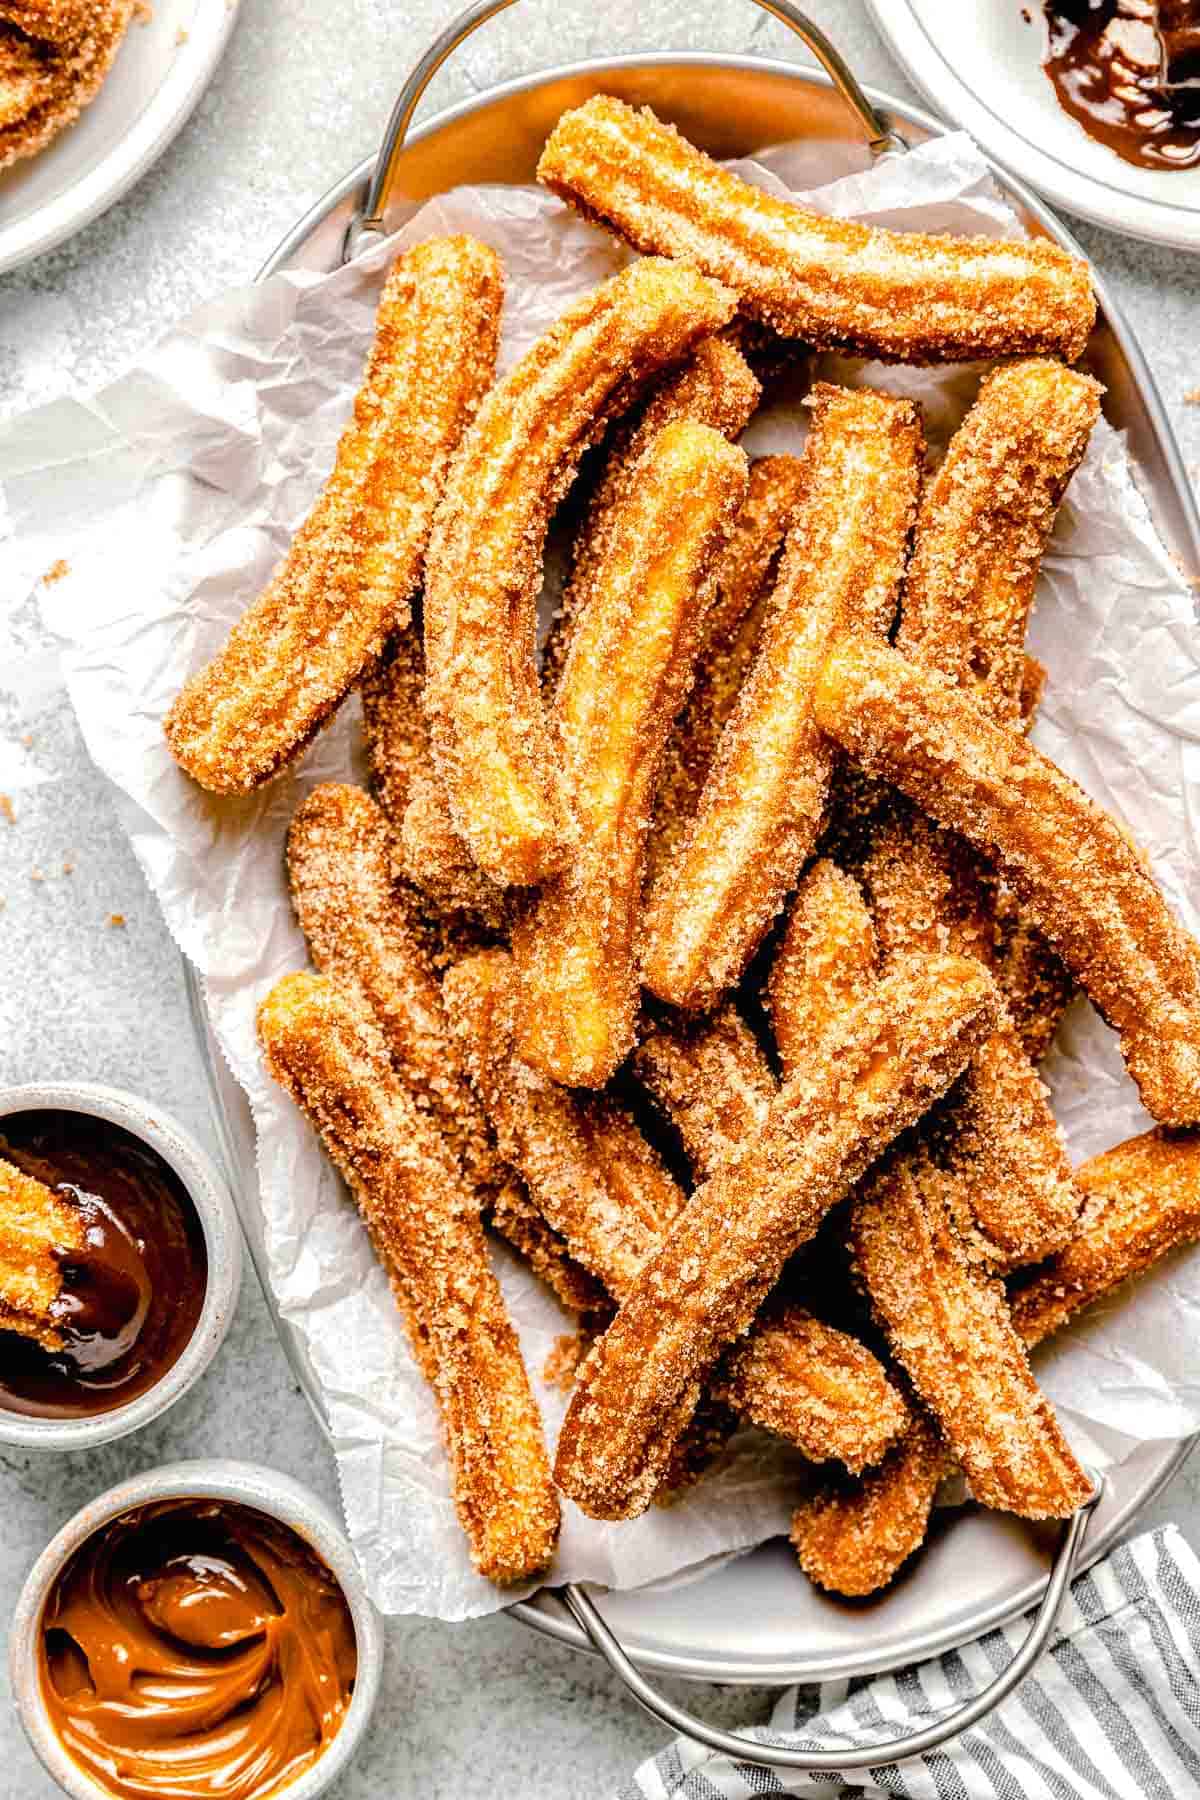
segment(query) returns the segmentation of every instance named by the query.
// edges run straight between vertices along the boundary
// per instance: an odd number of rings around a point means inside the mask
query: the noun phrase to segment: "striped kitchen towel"
[[[639,1769],[617,1800],[744,1800],[768,1794],[819,1794],[830,1800],[854,1796],[900,1796],[918,1800],[1174,1800],[1200,1795],[1200,1562],[1173,1525],[1124,1545],[1074,1581],[1050,1646],[1030,1677],[992,1714],[941,1750],[846,1776],[768,1770],[737,1762],[681,1738]],[[788,1689],[768,1725],[746,1733],[759,1741],[828,1749],[869,1746],[941,1719],[988,1684],[1014,1654],[1030,1622],[1026,1618],[935,1660],[887,1675]]]

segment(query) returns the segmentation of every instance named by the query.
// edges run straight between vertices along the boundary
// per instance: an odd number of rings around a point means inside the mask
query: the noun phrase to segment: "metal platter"
[[[785,1544],[772,1542],[739,1559],[648,1589],[599,1596],[600,1611],[638,1667],[698,1680],[770,1684],[873,1673],[938,1653],[1030,1608],[1046,1584],[1057,1535],[971,1508],[939,1516],[925,1552],[883,1597],[866,1603],[838,1603],[810,1587]],[[648,106],[718,157],[745,154],[765,145],[804,138],[819,147],[825,180],[864,168],[871,159],[858,127],[827,77],[791,63],[699,54],[635,55],[565,67],[507,84],[438,115],[413,134],[396,160],[388,224],[399,223],[409,205],[465,182],[530,182],[544,138],[561,113],[599,90]],[[1189,573],[1200,571],[1200,521],[1150,370],[1101,279],[1095,280],[1102,312],[1088,360],[1108,388],[1106,413],[1128,439],[1148,505],[1166,543]],[[302,1345],[275,1306],[266,1280],[251,1115],[210,1033],[198,977],[188,965],[187,978],[222,1145],[248,1239],[283,1345],[318,1419],[324,1423],[319,1392]],[[1186,1440],[1149,1442],[1110,1476],[1088,1530],[1082,1561],[1100,1557],[1174,1473],[1192,1445]],[[373,164],[367,161],[347,174],[291,231],[262,271],[264,277],[286,266],[326,272],[340,264],[346,233],[366,193]],[[552,1589],[510,1609],[519,1620],[575,1649],[590,1649],[589,1637]],[[998,183],[1031,229],[1079,249],[1029,190],[997,172]],[[934,117],[868,90],[876,109],[913,145],[941,132]]]

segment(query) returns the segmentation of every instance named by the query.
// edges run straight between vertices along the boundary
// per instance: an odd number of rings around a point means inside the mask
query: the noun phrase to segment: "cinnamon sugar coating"
[[[997,723],[1017,724],[1026,680],[1025,635],[1042,557],[1065,490],[1081,460],[1099,412],[1102,389],[1096,381],[1055,361],[1032,359],[1002,366],[984,378],[975,401],[923,495],[904,591],[897,649],[970,693]]]
[[[54,1306],[63,1287],[62,1260],[84,1248],[84,1225],[81,1213],[61,1194],[0,1158],[0,1328],[33,1339],[48,1351],[62,1350],[65,1340],[55,1320]]]
[[[565,1085],[601,1087],[633,1046],[639,994],[634,937],[641,900],[652,796],[666,738],[690,685],[701,622],[712,598],[715,567],[746,492],[746,457],[712,429],[685,419],[669,425],[647,447],[636,484],[610,509],[592,552],[591,597],[579,618],[554,701],[553,723],[579,846],[568,869],[550,880],[514,929],[513,947],[521,988],[517,1042],[523,1059]]]
[[[868,993],[878,977],[878,951],[874,926],[861,889],[855,878],[824,857],[812,865],[801,882],[790,909],[787,925],[768,978],[767,1001],[773,1032],[785,1075],[795,1072],[837,1020]]]
[[[1077,988],[1073,976],[1036,926],[1029,921],[1011,889],[1001,882],[995,888],[993,966],[1015,1028],[1027,1056],[1035,1065],[1041,1062],[1050,1048],[1063,1015]]]
[[[494,252],[468,237],[429,240],[398,257],[386,280],[377,313],[375,340],[350,423],[341,438],[333,471],[267,589],[239,620],[218,656],[189,680],[167,715],[165,730],[174,757],[193,778],[216,793],[246,793],[269,779],[300,752],[383,648],[388,635],[408,622],[410,602],[420,583],[434,510],[447,478],[452,456],[494,373],[502,295],[502,271]]]
[[[463,444],[434,528],[425,591],[426,704],[437,765],[446,784],[453,822],[479,864],[500,885],[528,885],[564,868],[574,841],[561,778],[543,716],[535,656],[536,602],[542,576],[542,552],[550,516],[574,478],[579,459],[610,418],[625,409],[649,380],[730,319],[737,302],[728,291],[687,268],[648,258],[620,272],[575,303],[487,397]]]
[[[845,1596],[862,1597],[884,1588],[924,1542],[937,1487],[954,1466],[927,1415],[915,1412],[903,1438],[890,1451],[881,1464],[853,1482],[826,1482],[805,1497],[793,1514],[790,1536],[801,1568],[822,1589]]]
[[[994,1023],[998,1001],[993,982],[978,965],[954,957],[929,957],[897,964],[824,1041],[808,1065],[782,1087],[756,1140],[700,1187],[624,1298],[619,1314],[587,1359],[560,1437],[555,1474],[561,1488],[594,1518],[634,1517],[649,1503],[673,1444],[694,1411],[704,1379],[723,1346],[743,1335],[793,1250],[812,1236],[828,1208],[842,1198],[896,1134],[911,1126],[950,1084]]]
[[[1084,1500],[1090,1488],[1030,1370],[1025,1349],[1013,1327],[1003,1287],[968,1256],[956,1228],[954,1180],[918,1150],[908,1148],[875,1171],[854,1201],[851,1230],[855,1264],[892,1351],[937,1421],[948,1448],[963,1469],[980,1504],[1031,1518],[1065,1517]]]
[[[578,619],[594,592],[597,565],[604,552],[614,511],[630,500],[641,478],[641,464],[652,443],[666,426],[686,419],[713,429],[732,443],[740,436],[758,404],[762,388],[729,332],[702,340],[685,362],[658,377],[639,406],[612,425],[605,445],[603,466],[592,492],[572,550],[572,572],[543,648],[541,675],[543,690],[551,700],[558,685]]]
[[[861,635],[849,635],[833,648],[817,687],[815,710],[821,726],[872,773],[892,781],[933,817],[997,859],[1019,900],[1121,1038],[1123,1055],[1151,1115],[1167,1124],[1200,1122],[1200,954],[1194,941],[1170,912],[1140,854],[1118,824],[1022,736],[992,724],[970,699],[886,646]]]
[[[813,688],[832,638],[851,624],[883,633],[891,624],[917,499],[924,439],[913,403],[867,390],[850,391],[822,383],[812,394],[813,424],[802,454],[802,486],[756,656],[724,730],[688,834],[649,892],[642,977],[653,993],[677,1006],[708,1007],[737,979],[792,888],[820,833],[835,753],[811,714]]]
[[[647,880],[653,882],[678,849],[693,818],[723,730],[754,658],[786,533],[800,493],[802,465],[797,457],[776,454],[751,463],[747,496],[718,565],[715,594],[702,623],[694,686],[669,736],[655,793],[653,820],[647,848]]]
[[[302,973],[284,977],[259,1008],[258,1028],[267,1069],[307,1114],[355,1196],[380,1258],[390,1275],[420,1364],[438,1399],[452,1471],[455,1506],[478,1571],[498,1583],[525,1580],[545,1570],[553,1555],[559,1531],[559,1505],[550,1476],[539,1416],[517,1341],[487,1255],[476,1203],[432,1124],[394,1068],[383,1038],[367,1009],[324,976]]]
[[[1009,1290],[1014,1327],[1028,1345],[1037,1344],[1081,1310],[1134,1276],[1141,1274],[1174,1248],[1200,1238],[1200,1131],[1172,1131],[1157,1127],[1091,1159],[1075,1172],[1085,1202],[1078,1232],[1067,1247]]]
[[[1017,240],[901,233],[822,215],[753,187],[721,167],[647,109],[637,110],[612,97],[598,95],[560,117],[543,150],[537,178],[588,217],[608,226],[641,252],[679,257],[735,289],[748,313],[816,348],[843,348],[871,357],[915,363],[1046,352],[1072,362],[1082,353],[1095,319],[1095,305],[1087,265],[1045,239]]]
[[[134,0],[4,0],[0,7],[0,169],[38,153],[75,121],[100,90],[117,54],[134,11]]]
[[[732,1003],[727,1003],[711,1016],[697,1021],[682,1019],[657,1024],[645,1033],[632,1058],[632,1070],[677,1130],[695,1177],[703,1180],[744,1149],[748,1141],[762,1128],[779,1087],[760,1046]]]

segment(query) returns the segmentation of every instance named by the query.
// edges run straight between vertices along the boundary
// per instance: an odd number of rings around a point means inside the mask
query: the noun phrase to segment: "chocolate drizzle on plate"
[[[1093,137],[1131,164],[1154,170],[1182,170],[1200,164],[1200,0],[1094,0],[1043,0],[1049,35],[1044,67],[1062,107]]]

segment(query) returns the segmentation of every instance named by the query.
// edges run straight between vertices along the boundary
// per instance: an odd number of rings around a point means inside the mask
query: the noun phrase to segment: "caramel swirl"
[[[102,1526],[68,1561],[53,1586],[43,1614],[40,1651],[42,1689],[51,1721],[66,1750],[88,1775],[114,1796],[261,1800],[294,1780],[322,1754],[340,1727],[352,1697],[356,1668],[355,1633],[345,1597],[327,1567],[295,1533],[252,1508],[218,1501],[174,1500],[138,1508]]]

